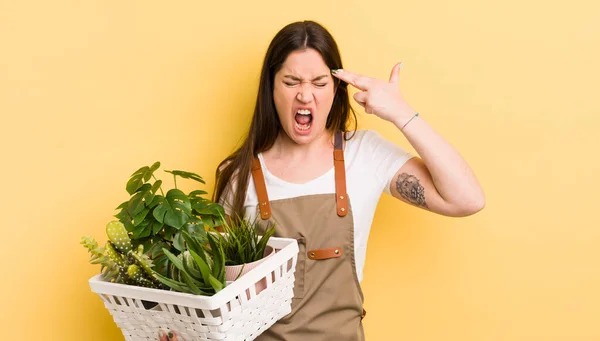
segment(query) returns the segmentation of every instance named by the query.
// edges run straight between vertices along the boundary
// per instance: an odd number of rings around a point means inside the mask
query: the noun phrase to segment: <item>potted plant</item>
[[[216,242],[216,238],[211,234],[190,234],[186,231],[182,231],[183,238],[186,242],[186,250],[178,256],[176,256],[166,249],[162,250],[172,263],[173,267],[168,276],[162,276],[159,272],[154,271],[153,275],[160,282],[176,291],[201,295],[210,296],[223,289],[225,285],[225,255],[222,247]],[[211,253],[207,252],[208,247],[206,244],[207,239],[210,247]]]
[[[234,281],[259,265],[266,259],[275,253],[275,249],[267,244],[270,238],[275,232],[275,225],[269,223],[263,235],[259,234],[259,227],[256,219],[250,220],[244,217],[239,217],[224,219],[221,217],[222,224],[219,228],[221,233],[213,233],[217,240],[225,255],[225,277],[226,281]],[[262,291],[266,286],[266,281],[264,278],[257,286],[257,292]]]
[[[204,183],[201,177],[193,173],[175,170],[167,172],[173,175],[175,187],[164,191],[162,182],[153,175],[160,166],[158,162],[150,166],[142,167],[132,174],[126,186],[130,199],[118,206],[117,220],[110,221],[106,226],[107,242],[102,248],[92,237],[82,237],[81,242],[91,254],[90,263],[102,265],[100,273],[89,279],[90,287],[100,298],[127,340],[136,341],[155,339],[157,327],[167,330],[175,327],[185,339],[223,340],[228,339],[253,339],[291,311],[295,267],[299,250],[295,238],[270,238],[275,230],[271,227],[264,236],[258,236],[255,223],[243,221],[226,222],[223,216],[223,207],[202,197],[206,192],[197,189],[186,194],[177,188],[177,179],[188,179]],[[261,259],[273,246],[278,252],[271,251],[269,262],[227,286],[225,265]],[[254,290],[262,277],[265,287],[267,276],[272,278],[265,290]],[[215,231],[215,226],[223,226],[224,235],[206,231]],[[181,329],[181,321],[186,321],[186,328]],[[242,266],[249,270],[252,263]],[[254,314],[257,308],[262,314]]]
[[[219,225],[223,215],[223,207],[201,196],[208,193],[201,190],[194,190],[187,194],[177,188],[177,178],[189,179],[205,184],[204,180],[197,174],[179,170],[164,170],[173,175],[174,188],[168,189],[166,194],[163,189],[163,181],[156,178],[154,172],[160,168],[160,162],[156,162],[151,166],[142,167],[131,175],[126,185],[126,190],[130,196],[129,200],[122,203],[116,208],[120,211],[114,216],[119,219],[108,223],[106,232],[109,239],[103,248],[91,237],[82,237],[81,243],[86,247],[91,255],[90,262],[94,264],[101,264],[101,272],[105,281],[163,289],[170,287],[160,280],[181,271],[173,262],[186,250],[184,232],[191,238],[201,239],[206,238],[206,229]],[[219,290],[219,286],[215,284],[213,288],[203,293],[210,295]],[[217,269],[215,274],[220,275]]]
[[[154,278],[152,269],[153,265],[151,260],[143,251],[143,246],[139,245],[135,250],[133,247],[127,231],[122,223],[118,221],[110,221],[106,227],[106,232],[109,239],[106,243],[104,247],[99,247],[94,238],[86,236],[82,237],[81,243],[87,248],[91,255],[90,262],[93,264],[100,264],[103,277],[106,281],[153,288],[164,288],[160,282]]]

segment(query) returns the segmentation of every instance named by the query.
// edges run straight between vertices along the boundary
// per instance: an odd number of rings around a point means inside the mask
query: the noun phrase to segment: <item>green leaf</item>
[[[129,214],[126,208],[122,208],[120,212],[114,216],[122,222],[126,221],[131,222],[132,218]],[[127,204],[128,204],[128,202],[124,203]]]
[[[163,225],[163,224],[159,222],[154,220],[151,225],[152,225],[152,234],[155,235],[162,229]]]
[[[168,276],[168,272],[170,265],[171,264],[166,256],[161,252],[159,257],[153,258],[154,265],[153,269],[160,272],[162,274],[166,276]]]
[[[179,232],[176,232],[173,238],[173,245],[178,251],[183,252],[185,249],[185,245],[184,243],[185,241],[181,233],[181,231],[177,231]]]
[[[184,253],[183,261],[182,263],[186,272],[195,280],[198,281],[203,281],[202,275],[201,272],[188,264],[187,256]]]
[[[204,240],[206,239],[206,231],[203,224],[202,220],[201,220],[194,216],[193,216],[191,217],[190,218],[190,222],[186,223],[183,228],[182,230],[187,232],[187,233],[196,237],[197,238]]]
[[[269,239],[275,232],[275,228],[276,227],[272,226],[270,228],[266,230],[261,239],[258,243],[257,248],[256,246],[257,253],[254,257],[256,260],[256,258],[261,259],[264,255],[264,251],[266,247],[267,243]]]
[[[129,194],[133,194],[147,181],[151,178],[153,173],[160,167],[160,162],[156,162],[150,167],[146,166],[142,167],[132,174],[129,180],[126,185],[126,189]]]
[[[145,184],[137,189],[136,193],[131,197],[127,206],[128,212],[131,216],[135,216],[140,213],[144,206],[144,202],[149,205],[150,201],[148,198],[154,198],[153,187],[149,184]],[[154,192],[156,191],[154,188]]]
[[[186,272],[182,273],[182,276],[184,280],[191,292],[197,295],[207,295],[206,293],[199,289],[197,285],[196,286],[193,280]]]
[[[214,220],[214,226],[222,226],[224,224],[224,220],[223,219],[221,216],[214,216],[213,215],[212,220]]]
[[[215,227],[213,226],[219,226],[215,224],[212,217],[210,216],[203,216],[202,218],[203,224],[211,228]]]
[[[133,232],[134,228],[135,228],[132,223],[131,220],[119,220],[125,227],[128,232]]]
[[[152,232],[150,224],[147,222],[145,222],[135,227],[134,226],[132,238],[135,239],[139,239],[143,238],[148,237],[151,233]]]
[[[179,259],[165,248],[162,249],[164,253],[172,263],[175,267],[181,271],[185,271],[182,264],[181,260]]]
[[[165,242],[161,241],[156,241],[158,242],[153,243],[151,247],[148,249],[147,254],[149,254],[151,258],[155,260],[158,256],[163,254],[162,248],[164,247],[168,247],[168,246]]]
[[[129,202],[130,201],[126,201],[122,203],[117,207],[116,208],[117,210],[120,209],[126,208]]]
[[[167,240],[172,242],[174,234],[178,230],[173,227],[168,225],[164,225],[163,228],[166,241]]]
[[[195,190],[191,192],[190,192],[189,196],[190,198],[195,197],[201,197],[199,196],[204,195],[209,194],[205,191],[201,190]]]
[[[212,252],[213,264],[213,275],[224,282],[225,280],[225,268],[224,268],[226,260],[224,251],[221,245],[217,240],[213,234],[207,232],[207,237]],[[218,236],[222,236],[219,233]]]
[[[150,184],[146,183],[144,184],[136,190],[136,193],[141,192],[146,193],[153,187]]]
[[[209,282],[212,286],[214,288],[215,292],[218,292],[224,288],[224,284],[216,278],[211,274],[209,276]]]
[[[217,203],[213,203],[211,206],[211,208],[213,211],[213,215],[219,217],[221,217],[225,215],[225,211],[223,206]]]
[[[155,195],[150,203],[146,202],[147,207],[152,208],[156,206],[161,203],[164,199],[164,197],[160,195]]]
[[[143,210],[136,215],[133,219],[133,225],[136,226],[143,222],[150,210],[151,209],[145,208]]]
[[[160,166],[160,161],[159,163],[158,161],[154,163],[150,168],[150,176],[151,176],[153,172],[157,170]],[[149,178],[149,176],[147,180],[146,178],[146,182]]]
[[[200,256],[195,252],[191,250],[189,250],[190,253],[199,267],[204,283],[208,284],[209,282],[209,275],[211,275],[211,271],[208,265],[202,257]]]
[[[148,192],[144,195],[144,201],[148,207],[154,207],[150,204],[152,203],[156,193],[160,188],[161,184],[162,186],[162,182],[161,180],[157,180],[150,188]]]
[[[172,189],[167,192],[166,197],[157,205],[153,211],[153,216],[160,222],[174,227],[178,229],[182,227],[188,220],[191,213],[191,205],[189,199],[181,190],[176,189]]]
[[[203,184],[205,184],[205,182],[202,178],[202,177],[197,174],[190,172],[183,171],[179,170],[172,170],[174,171],[165,170],[165,172],[172,174],[176,176],[180,176],[180,177],[197,181]]]
[[[149,171],[150,173],[150,168],[146,166],[139,169],[135,172],[132,175],[126,185],[126,189],[129,194],[133,194],[134,193],[144,184],[144,180],[145,176]]]
[[[153,273],[154,273],[155,278],[165,285],[177,291],[186,293],[190,293],[190,290],[187,289],[186,284],[173,280],[164,276],[158,272],[154,271]]]
[[[143,192],[136,192],[131,198],[128,204],[127,208],[128,212],[131,217],[134,217],[144,209],[143,198],[144,195]]]
[[[196,236],[193,237],[189,232],[185,230],[181,232],[182,237],[183,236],[184,240],[187,244],[187,249],[194,252],[198,253],[202,251],[201,240]]]
[[[195,197],[191,197],[193,198],[190,198],[191,207],[197,214],[202,215],[209,215],[213,214],[213,210],[211,207],[210,203],[207,199]]]

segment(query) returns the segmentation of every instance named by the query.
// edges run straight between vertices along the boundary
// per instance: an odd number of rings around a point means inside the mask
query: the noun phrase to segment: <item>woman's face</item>
[[[327,118],[332,106],[334,95],[334,83],[330,70],[317,50],[310,49],[295,51],[289,54],[281,69],[276,74],[274,80],[274,103],[283,129],[292,141],[299,144],[308,144],[322,135],[325,130]]]

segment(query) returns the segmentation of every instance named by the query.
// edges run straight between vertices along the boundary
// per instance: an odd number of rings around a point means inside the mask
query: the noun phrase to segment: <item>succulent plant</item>
[[[80,243],[84,245],[88,250],[90,254],[90,260],[89,260],[91,264],[101,264],[101,273],[104,279],[108,281],[115,281],[119,273],[119,268],[117,264],[107,255],[104,247],[99,247],[97,241],[93,237],[87,236],[83,236]]]
[[[118,283],[154,288],[166,288],[153,275],[153,264],[149,257],[144,253],[143,245],[138,245],[137,250],[132,248],[131,240],[125,227],[121,222],[115,220],[108,223],[106,228],[106,232],[109,238],[104,248],[99,248],[97,243],[92,237],[82,237],[81,243],[88,249],[91,254],[90,262],[93,264],[102,264],[101,272],[105,280]]]
[[[164,248],[163,251],[170,261],[172,266],[169,272],[169,277],[164,276],[158,272],[154,271],[154,275],[157,280],[176,291],[208,296],[214,295],[225,287],[225,255],[223,249],[213,234],[195,235],[183,231],[182,235],[186,242],[187,250],[176,256]],[[207,251],[210,247],[212,258]],[[208,246],[205,244],[208,239]]]

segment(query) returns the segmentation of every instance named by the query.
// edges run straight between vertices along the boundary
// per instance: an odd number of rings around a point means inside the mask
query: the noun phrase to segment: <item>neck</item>
[[[323,153],[324,150],[328,151],[333,150],[333,134],[326,130],[321,133],[321,135],[311,142],[307,144],[298,144],[291,140],[287,134],[281,129],[271,150],[278,156],[285,155],[291,159],[304,158],[311,155]]]

